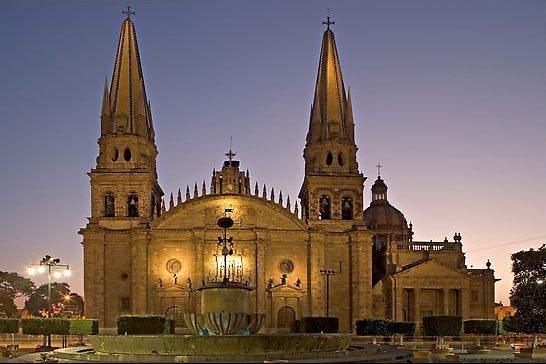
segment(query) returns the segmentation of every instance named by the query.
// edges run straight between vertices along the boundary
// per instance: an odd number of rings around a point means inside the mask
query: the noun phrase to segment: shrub
[[[498,334],[497,333],[497,320],[475,319],[471,320],[466,320],[463,322],[464,334],[494,335]]]
[[[423,334],[426,336],[459,336],[461,332],[462,326],[462,318],[459,316],[427,316],[422,318],[423,328]]]
[[[518,333],[522,332],[521,327],[513,316],[505,316],[501,322],[500,327],[500,331],[503,333]]]
[[[294,320],[291,322],[290,331],[292,333],[300,333],[299,324],[300,326],[300,320]]]
[[[126,334],[131,335],[161,334],[169,334],[174,333],[174,320],[169,320],[166,316],[156,315],[121,315],[117,317],[117,330],[120,335]]]
[[[19,320],[17,319],[5,318],[0,318],[0,333],[18,333],[19,331]]]
[[[50,335],[54,334],[61,335],[68,335],[70,332],[70,320],[63,318],[25,318],[21,320],[21,325],[23,334],[36,335]]]
[[[99,324],[98,320],[94,319],[70,319],[70,331],[69,331],[71,335],[98,335]]]
[[[387,330],[387,321],[378,319],[362,319],[356,321],[356,331],[357,335],[362,336],[385,336],[389,334]]]
[[[304,317],[300,320],[299,328],[300,333],[337,333],[339,329],[339,319],[336,317]]]
[[[387,321],[386,325],[387,327],[387,333],[388,335],[399,334],[413,336],[415,333],[416,326],[415,323],[411,322],[395,322]]]

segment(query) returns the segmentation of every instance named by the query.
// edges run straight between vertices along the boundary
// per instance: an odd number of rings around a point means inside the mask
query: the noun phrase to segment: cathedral
[[[263,331],[287,331],[293,320],[308,316],[338,316],[341,331],[353,331],[355,321],[362,318],[382,318],[420,323],[422,316],[441,315],[459,315],[464,318],[494,319],[494,273],[488,261],[486,269],[467,269],[461,235],[456,233],[452,241],[414,241],[412,228],[402,212],[389,202],[387,185],[379,173],[371,188],[371,200],[365,189],[366,178],[360,171],[356,155],[355,128],[350,94],[346,92],[330,17],[325,23],[308,131],[303,151],[305,166],[298,202],[284,197],[279,189],[253,184],[248,170],[243,169],[231,149],[221,167],[211,173],[210,181],[166,196],[159,183],[156,167],[157,150],[150,102],[147,98],[134,22],[129,8],[121,27],[111,83],[105,82],[100,120],[99,152],[95,167],[90,171],[91,213],[86,226],[79,231],[83,239],[85,316],[99,319],[101,327],[114,327],[117,315],[129,313],[165,314],[174,318],[178,326],[184,326],[183,313],[199,311],[201,297],[198,288],[225,275],[252,287],[252,311],[267,314]],[[218,259],[218,237],[222,232],[216,221],[227,214],[236,222],[229,232],[236,244],[226,263]]]

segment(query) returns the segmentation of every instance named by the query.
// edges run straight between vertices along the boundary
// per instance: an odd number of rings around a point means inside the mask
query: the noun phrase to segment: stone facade
[[[123,21],[111,86],[105,85],[97,163],[91,171],[91,214],[87,226],[81,229],[84,252],[85,316],[99,319],[102,327],[115,327],[116,316],[123,313],[151,313],[173,315],[182,326],[181,314],[186,311],[199,311],[201,300],[199,286],[218,277],[226,267],[217,261],[219,229],[216,220],[228,213],[236,223],[229,231],[237,243],[227,269],[234,278],[252,286],[250,311],[267,313],[266,329],[286,330],[293,319],[305,316],[338,316],[342,331],[350,331],[358,318],[383,317],[400,321],[419,321],[425,315],[456,314],[468,318],[494,318],[494,274],[490,268],[480,270],[466,269],[460,234],[451,242],[416,242],[403,214],[388,202],[386,184],[379,176],[373,186],[370,206],[364,210],[364,177],[358,168],[350,94],[346,95],[333,33],[329,26],[324,32],[314,100],[304,152],[305,172],[299,203],[271,189],[251,184],[250,174],[241,170],[231,150],[220,171],[213,171],[210,185],[194,186],[165,201],[163,192],[157,181],[156,150],[150,104],[146,96],[134,23],[128,18]]]

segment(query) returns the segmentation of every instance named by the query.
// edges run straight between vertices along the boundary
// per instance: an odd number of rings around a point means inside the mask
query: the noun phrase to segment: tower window
[[[338,164],[341,166],[343,166],[345,163],[342,153],[338,153]]]
[[[119,151],[116,147],[115,149],[112,157],[112,161],[115,162],[119,159]]]
[[[332,165],[333,161],[333,156],[331,152],[328,152],[326,159],[326,163],[328,166]]]
[[[152,192],[151,196],[150,209],[150,216],[153,217],[154,215],[156,203],[155,195]]]
[[[329,196],[325,195],[322,195],[319,201],[319,205],[320,219],[323,220],[331,219],[331,209],[330,200]]]
[[[125,161],[130,161],[131,159],[131,152],[129,148],[126,148],[124,152],[124,157]]]
[[[115,215],[115,198],[113,193],[109,192],[105,194],[104,199],[104,216],[107,217],[114,217]]]
[[[138,217],[138,195],[134,192],[129,195],[128,200],[128,216],[131,217]]]
[[[353,203],[352,198],[348,197],[343,197],[342,200],[341,205],[342,219],[345,220],[352,220],[353,218]]]

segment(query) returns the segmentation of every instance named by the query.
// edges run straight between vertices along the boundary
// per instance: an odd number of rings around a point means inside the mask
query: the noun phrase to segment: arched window
[[[124,152],[124,158],[126,162],[127,160],[127,162],[131,160],[131,152],[129,148],[126,148]]]
[[[333,156],[331,152],[328,152],[326,159],[326,163],[329,167],[333,162]]]
[[[284,306],[279,309],[277,317],[277,327],[280,328],[290,328],[290,327],[292,323],[296,318],[296,314],[295,310],[291,307],[287,306]]]
[[[119,151],[116,147],[112,156],[112,161],[115,162],[119,159]]]
[[[138,217],[138,197],[137,193],[134,192],[129,195],[128,200],[128,216],[131,217]]]
[[[343,166],[345,163],[342,153],[338,153],[338,164],[341,166]]]
[[[152,192],[151,196],[150,209],[150,216],[153,218],[155,214],[156,202],[155,196]]]
[[[352,220],[353,218],[353,203],[352,198],[348,197],[343,197],[342,200],[341,205],[342,219],[345,220]]]
[[[115,198],[113,193],[109,192],[104,195],[104,216],[107,217],[114,217],[115,215]]]
[[[329,196],[325,195],[322,195],[319,201],[319,205],[320,219],[322,220],[331,219],[331,207],[330,200]]]

